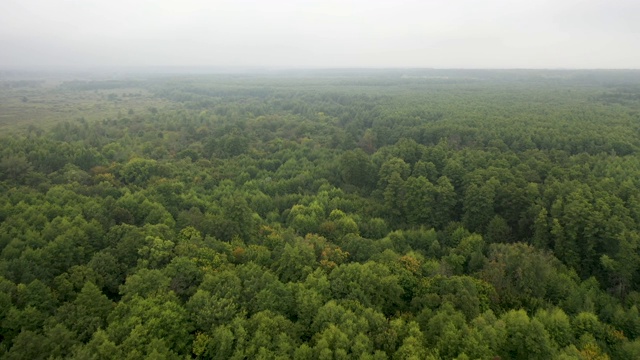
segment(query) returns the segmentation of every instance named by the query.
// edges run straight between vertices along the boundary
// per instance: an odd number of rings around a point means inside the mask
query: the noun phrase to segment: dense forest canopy
[[[2,359],[640,359],[640,71],[506,71],[397,69],[274,72],[253,74],[144,76],[97,80],[26,80],[4,73],[0,84],[0,353]]]

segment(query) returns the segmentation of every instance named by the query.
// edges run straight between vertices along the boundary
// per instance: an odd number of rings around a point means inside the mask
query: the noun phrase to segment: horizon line
[[[0,71],[84,71],[107,70],[126,70],[133,69],[137,70],[146,69],[150,70],[171,69],[185,70],[189,69],[200,70],[248,70],[271,71],[298,71],[321,70],[511,70],[521,70],[525,71],[530,70],[563,71],[635,71],[640,70],[640,67],[633,68],[619,67],[565,67],[561,66],[551,67],[473,67],[457,66],[450,67],[442,66],[285,66],[278,66],[254,65],[248,66],[226,65],[81,65],[77,66],[71,65],[0,65]]]

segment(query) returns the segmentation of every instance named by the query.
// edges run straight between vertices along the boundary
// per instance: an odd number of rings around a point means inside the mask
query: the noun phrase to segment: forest
[[[571,360],[640,359],[640,71],[394,69],[390,70],[335,70],[258,72],[253,74],[146,74],[134,76],[23,78],[0,72],[0,359],[280,359],[463,360],[552,359]]]

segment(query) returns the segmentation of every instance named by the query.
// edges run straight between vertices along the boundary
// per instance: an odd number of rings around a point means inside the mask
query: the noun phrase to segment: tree
[[[106,292],[113,295],[118,293],[119,286],[124,283],[125,279],[124,272],[120,263],[119,265],[116,258],[111,252],[105,250],[95,253],[87,265],[97,276],[97,285],[101,285]]]
[[[122,351],[111,339],[110,341],[108,334],[103,330],[101,329],[95,332],[91,340],[84,346],[78,347],[75,349],[73,358],[78,359],[89,359],[106,360],[122,356]]]
[[[562,309],[556,308],[549,310],[543,309],[538,311],[533,318],[541,322],[549,334],[552,341],[553,340],[558,348],[563,348],[570,345],[574,342],[573,332],[570,320],[566,313]]]
[[[640,236],[635,232],[630,232],[626,231],[615,238],[618,242],[617,251],[614,259],[606,255],[602,255],[600,261],[602,266],[609,275],[609,284],[613,285],[613,290],[619,297],[624,298],[628,292],[633,279],[635,279],[640,265],[640,257],[637,252],[640,242]]]
[[[387,187],[393,174],[398,174],[402,180],[406,180],[411,173],[411,169],[410,165],[406,163],[403,159],[396,157],[391,157],[384,162],[380,167],[378,175],[378,188],[383,189]]]
[[[545,208],[541,208],[534,222],[533,229],[532,243],[536,248],[541,249],[548,249],[550,244],[550,229],[549,224],[548,213]]]
[[[433,184],[426,178],[421,176],[417,178],[410,176],[404,184],[405,188],[404,193],[405,197],[403,205],[404,210],[407,219],[407,223],[412,225],[435,226],[434,211],[433,207],[435,204],[436,190]]]
[[[418,288],[416,295],[413,299],[412,304],[418,312],[425,306],[430,308],[436,310],[445,304],[452,305],[454,309],[463,313],[468,321],[478,316],[482,313],[490,309],[496,295],[492,286],[480,280],[465,276],[454,276],[450,277],[436,276],[435,277],[423,279]]]
[[[197,288],[203,280],[204,276],[203,271],[194,260],[180,256],[172,259],[172,260],[163,271],[170,279],[169,289],[177,295],[184,301],[194,294]]]
[[[392,274],[386,266],[373,262],[368,262],[364,264],[353,263],[341,265],[333,270],[330,275],[331,288],[334,297],[347,299],[356,300],[368,307],[372,307],[387,314],[390,314],[397,310],[400,304],[403,291],[398,282],[398,278]]]
[[[283,282],[295,282],[300,281],[305,278],[313,269],[312,267],[315,263],[315,255],[312,248],[302,243],[298,242],[293,245],[286,244],[279,258],[273,263],[275,272]]]
[[[97,286],[90,282],[87,282],[75,300],[71,303],[67,303],[59,308],[56,315],[57,321],[63,324],[69,329],[77,334],[79,340],[83,342],[87,342],[98,329],[106,327],[108,316],[113,309],[114,305],[99,289]]]
[[[463,220],[465,227],[472,231],[483,232],[494,215],[494,206],[495,188],[500,185],[494,178],[483,185],[479,186],[475,184],[472,184],[466,189],[463,204],[464,209]]]
[[[150,344],[154,339],[162,339],[168,348],[179,353],[184,353],[193,340],[191,336],[192,328],[187,311],[179,304],[178,300],[170,296],[143,298],[139,296],[135,296],[127,301],[120,301],[109,317],[109,324],[106,330],[110,337],[120,344],[123,351],[129,353],[133,351],[137,351],[143,354],[147,352],[146,345]]]
[[[457,220],[456,208],[458,200],[454,187],[450,180],[445,175],[437,179],[435,186],[435,197],[433,207],[434,227],[438,228],[442,228],[451,221]]]
[[[501,354],[504,358],[515,359],[550,359],[554,353],[554,350],[548,334],[543,325],[536,319],[531,320],[523,310],[512,310],[504,314],[502,318],[505,324],[507,338],[502,348]]]
[[[36,360],[41,359],[43,360],[47,358],[47,352],[45,347],[43,345],[47,342],[44,336],[33,331],[26,330],[19,333],[13,340],[13,345],[5,357],[7,359],[32,359]]]
[[[171,281],[161,270],[152,269],[152,270],[143,268],[127,278],[126,283],[120,287],[120,292],[124,300],[132,299],[137,296],[145,298],[152,297],[168,292],[168,288]]]
[[[511,227],[507,223],[505,219],[496,214],[487,226],[486,233],[486,237],[489,243],[508,243],[513,241]]]
[[[548,294],[549,287],[559,270],[559,265],[556,259],[547,254],[541,253],[529,246],[521,243],[511,244],[492,244],[490,247],[488,261],[480,274],[481,278],[491,284],[496,289],[501,307],[510,309],[522,307],[532,310],[542,305]]]
[[[404,201],[406,196],[404,192],[405,188],[404,182],[399,174],[394,172],[389,178],[388,183],[383,193],[384,201],[387,213],[391,215],[394,223],[398,223],[405,213]]]
[[[30,171],[32,170],[32,166],[24,155],[14,155],[10,156],[4,157],[0,161],[0,178],[4,179],[8,179],[17,182],[22,182]]]
[[[372,187],[376,179],[371,175],[375,173],[375,169],[368,155],[361,149],[357,149],[355,150],[347,151],[342,154],[339,160],[339,165],[343,181],[347,184],[366,189]]]
[[[151,177],[160,174],[157,162],[152,159],[135,158],[128,161],[119,171],[119,175],[126,184],[143,185],[147,183],[151,178]]]
[[[205,290],[197,290],[195,294],[188,301],[185,306],[190,313],[190,317],[198,330],[207,332],[216,326],[222,325],[228,323],[237,315],[242,312],[240,308],[233,298],[222,297],[218,294],[213,294]]]

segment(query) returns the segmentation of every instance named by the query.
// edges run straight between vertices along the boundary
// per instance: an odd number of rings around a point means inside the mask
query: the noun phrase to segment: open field
[[[170,102],[154,97],[148,90],[138,87],[117,87],[106,89],[81,89],[69,87],[69,83],[57,80],[38,82],[30,86],[16,86],[11,82],[0,82],[0,132],[24,131],[30,126],[35,126],[41,128],[47,128],[56,123],[64,121],[73,121],[82,118],[88,121],[108,119],[147,112],[152,108],[163,108],[170,106]]]

